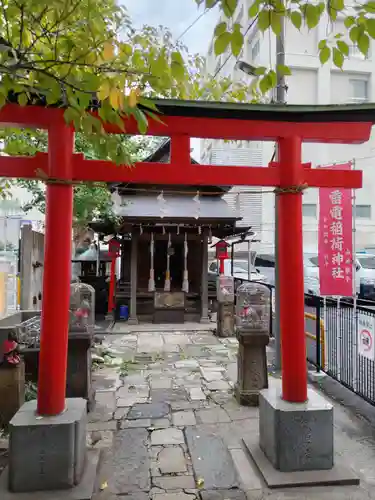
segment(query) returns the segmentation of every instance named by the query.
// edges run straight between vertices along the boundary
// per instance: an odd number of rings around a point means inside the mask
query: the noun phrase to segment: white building
[[[323,104],[360,103],[375,100],[375,45],[373,40],[368,57],[364,58],[351,43],[350,38],[346,40],[350,48],[350,58],[344,64],[343,71],[328,63],[322,66],[319,60],[318,41],[329,36],[333,38],[336,33],[347,33],[341,18],[330,29],[328,19],[323,19],[317,28],[309,32],[305,27],[300,32],[287,22],[285,34],[285,64],[291,68],[292,76],[287,77],[287,103],[292,104]],[[303,148],[303,162],[311,162],[313,166],[344,162],[355,159],[355,168],[363,170],[364,176],[363,188],[356,191],[356,249],[375,245],[375,196],[370,193],[375,193],[375,132],[371,140],[363,145],[327,145],[305,144]],[[201,163],[266,166],[273,156],[274,145],[270,143],[249,142],[238,145],[214,140],[201,140]],[[259,250],[272,252],[274,243],[274,195],[263,192],[270,189],[249,188],[252,194],[240,194],[240,210],[246,224],[252,225],[259,235],[261,242]],[[275,67],[276,53],[276,37],[270,32],[263,34],[258,31],[256,23],[250,28],[251,23],[247,16],[247,10],[254,0],[240,0],[234,19],[236,23],[240,22],[246,35],[243,52],[238,59],[255,66]],[[308,189],[303,198],[304,232],[305,251],[315,251],[317,247],[318,189]],[[235,79],[250,82],[252,78],[236,68],[236,59],[227,52],[217,59],[213,52],[212,42],[207,55],[207,73],[231,76]],[[235,204],[236,194],[229,194],[229,201]]]

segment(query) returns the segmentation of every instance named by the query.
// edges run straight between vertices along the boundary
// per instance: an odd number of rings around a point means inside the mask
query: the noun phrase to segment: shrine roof
[[[279,104],[254,104],[234,103],[211,101],[198,101],[163,99],[157,99],[153,101],[161,114],[172,116],[197,117],[204,118],[228,118],[232,119],[278,121],[307,122],[368,122],[375,123],[375,103],[352,104],[336,105],[301,105]]]
[[[195,220],[199,207],[199,220],[229,220],[234,222],[239,219],[229,206],[226,201],[221,198],[209,196],[201,196],[199,203],[195,202],[192,196],[180,195],[172,195],[164,194],[165,202],[162,207],[160,202],[156,196],[142,195],[123,197],[124,205],[114,204],[113,209],[116,216],[134,220],[144,219],[150,219],[166,221],[181,220]],[[166,212],[161,212],[163,207]]]

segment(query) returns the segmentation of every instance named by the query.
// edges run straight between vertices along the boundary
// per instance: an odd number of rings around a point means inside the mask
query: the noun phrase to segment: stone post
[[[235,321],[234,298],[234,278],[220,275],[217,280],[217,297],[218,301],[217,324],[216,335],[219,337],[232,337],[235,333]]]
[[[268,387],[268,375],[267,370],[266,347],[269,342],[269,334],[262,332],[257,333],[245,331],[239,331],[237,334],[239,345],[237,365],[238,371],[238,378],[235,390],[236,398],[239,404],[246,406],[259,406],[259,391]]]
[[[237,292],[236,320],[237,324],[237,336],[239,343],[238,359],[237,363],[238,367],[238,378],[235,390],[236,398],[240,405],[249,406],[259,406],[259,395],[261,390],[268,388],[267,358],[266,347],[269,342],[269,319],[271,310],[270,291],[265,285],[249,282],[238,287]]]
[[[25,366],[23,360],[16,366],[9,366],[3,365],[0,369],[0,427],[8,425],[10,421],[24,403],[25,391]]]
[[[208,308],[208,230],[204,228],[203,232],[202,251],[202,267],[201,290],[201,302],[202,306],[201,313],[201,323],[209,323]]]
[[[131,324],[138,324],[137,311],[137,260],[138,244],[139,238],[138,234],[132,233],[131,248],[131,266],[130,270],[131,284],[131,292],[130,309],[130,313],[128,323]]]

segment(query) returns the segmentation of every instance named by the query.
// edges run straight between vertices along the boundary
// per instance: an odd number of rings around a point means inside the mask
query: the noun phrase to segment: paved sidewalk
[[[182,331],[164,333],[159,331],[109,335],[103,345],[112,349],[123,361],[121,367],[104,367],[93,374],[97,392],[97,409],[90,417],[88,442],[91,446],[103,449],[96,500],[126,499],[131,500],[229,500],[262,499],[277,500],[349,499],[358,500],[375,498],[375,444],[373,429],[337,403],[333,403],[335,407],[335,448],[362,479],[359,487],[306,488],[289,490],[267,490],[242,446],[242,439],[258,432],[258,409],[239,407],[232,394],[236,377],[237,340],[233,339],[219,339],[207,333]]]

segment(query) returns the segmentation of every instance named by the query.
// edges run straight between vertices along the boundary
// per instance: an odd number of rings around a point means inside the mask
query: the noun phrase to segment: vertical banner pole
[[[353,233],[352,244],[352,269],[353,275],[352,279],[353,283],[353,324],[352,329],[353,341],[352,345],[353,363],[353,388],[355,392],[357,389],[357,379],[358,373],[357,369],[358,359],[358,348],[357,305],[357,287],[356,264],[356,193],[354,189],[352,191],[352,229]],[[355,170],[355,159],[353,159],[352,164],[353,170]]]

